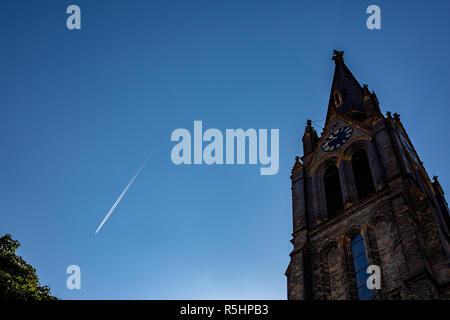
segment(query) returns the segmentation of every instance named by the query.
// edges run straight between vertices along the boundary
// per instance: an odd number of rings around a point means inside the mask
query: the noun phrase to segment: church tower
[[[308,119],[303,137],[303,157],[296,157],[291,176],[292,190],[293,226],[291,259],[286,272],[287,279],[288,299],[450,299],[450,222],[448,206],[442,189],[436,177],[431,181],[397,113],[382,115],[375,92],[370,92],[367,85],[361,86],[345,64],[342,51],[334,51],[335,72],[331,89],[325,126],[319,137]],[[366,271],[369,265],[379,266],[381,275],[381,288],[370,290],[365,283],[370,276]]]

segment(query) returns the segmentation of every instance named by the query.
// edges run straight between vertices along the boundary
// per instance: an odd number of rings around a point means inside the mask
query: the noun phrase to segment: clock
[[[337,150],[343,145],[351,138],[353,130],[350,126],[345,126],[335,130],[326,137],[322,145],[322,150],[326,152],[336,151]]]

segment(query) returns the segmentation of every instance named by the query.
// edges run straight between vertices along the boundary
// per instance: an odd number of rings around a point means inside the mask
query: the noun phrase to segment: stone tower
[[[377,96],[365,85],[361,86],[344,63],[342,51],[334,51],[335,71],[330,96],[325,126],[320,137],[308,119],[303,138],[303,156],[296,158],[291,177],[292,187],[293,224],[291,260],[286,272],[289,299],[450,299],[450,222],[448,206],[442,189],[436,177],[431,181],[405,130],[398,114],[387,112],[386,117],[381,113]],[[368,290],[366,283],[369,276],[366,271],[368,265],[378,265],[381,272],[381,289]]]

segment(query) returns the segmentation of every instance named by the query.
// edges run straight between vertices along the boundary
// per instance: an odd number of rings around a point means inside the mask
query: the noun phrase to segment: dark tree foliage
[[[21,244],[12,238],[10,234],[7,234],[0,238],[0,300],[55,300],[56,298],[51,296],[49,287],[40,285],[39,280],[36,274],[36,270],[30,265],[25,262],[22,258],[15,253]]]

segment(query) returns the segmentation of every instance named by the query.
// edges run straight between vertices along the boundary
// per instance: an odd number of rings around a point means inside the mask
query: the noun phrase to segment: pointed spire
[[[313,132],[315,133],[315,130],[312,126],[312,120],[308,119],[306,123],[305,130],[305,134],[306,132],[310,133],[314,133]]]
[[[396,113],[393,114],[394,118],[394,122],[396,127],[399,127],[401,124],[400,118],[400,114]]]
[[[291,175],[292,174],[299,169],[303,168],[303,166],[301,162],[299,157],[297,155],[295,158],[295,162],[293,167],[291,171]]]
[[[391,120],[392,120],[392,115],[390,111],[387,111],[386,113],[386,117]]]
[[[380,115],[381,117],[381,112],[379,106],[379,102],[374,91],[370,92],[367,84],[363,84],[362,93],[363,98],[362,99],[362,105],[364,109],[365,113],[366,116],[370,116],[376,114]]]
[[[335,69],[329,102],[328,113],[337,112],[352,117],[361,117],[364,113],[364,108],[362,104],[363,100],[363,89],[359,83],[347,67],[344,62],[343,56],[344,52],[340,51],[334,50],[332,59],[335,63]]]
[[[302,140],[303,144],[303,151],[305,155],[313,151],[316,147],[318,143],[319,139],[316,131],[312,126],[312,122],[311,120],[307,120],[307,122]]]
[[[370,90],[369,92],[368,86],[367,84],[363,84],[363,99],[366,99],[371,97]]]
[[[449,211],[448,208],[448,206],[445,201],[444,194],[445,194],[439,181],[438,182],[438,178],[435,174],[433,177],[433,179],[432,186],[434,190],[439,197],[440,198],[444,200],[445,206],[442,207],[447,208],[447,212]],[[445,208],[444,211],[445,213]]]

